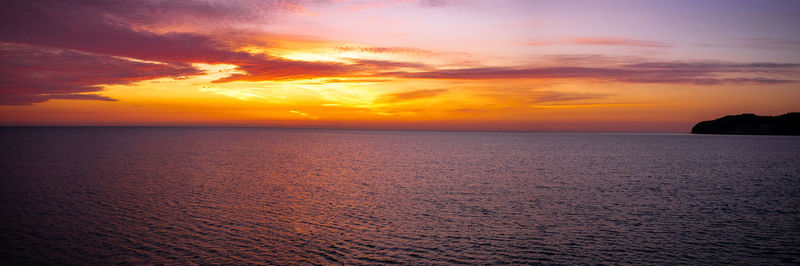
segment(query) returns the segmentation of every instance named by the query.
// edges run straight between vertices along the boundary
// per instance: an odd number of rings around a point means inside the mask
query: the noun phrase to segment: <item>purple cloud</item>
[[[75,100],[83,100],[106,101],[118,101],[115,99],[104,96],[95,94],[10,94],[0,93],[0,105],[30,105],[30,104],[43,102],[54,99]]]
[[[11,1],[5,7],[0,30],[0,41],[70,49],[99,54],[129,57],[139,59],[166,62],[196,62],[219,63],[250,57],[247,53],[230,52],[224,45],[205,36],[186,33],[171,33],[159,34],[131,27],[133,19],[119,19],[136,14],[129,13],[120,14],[118,9],[123,9],[133,4],[127,2],[97,1],[76,2],[66,1]]]
[[[581,45],[619,46],[645,47],[658,48],[671,47],[672,45],[663,42],[643,40],[621,37],[573,37],[569,38],[565,38],[552,40],[536,40],[530,41],[524,44],[531,46],[543,46],[564,44]]]
[[[445,7],[463,4],[465,2],[462,0],[420,0],[418,4],[424,7]]]
[[[125,83],[129,81],[180,75],[194,75],[202,73],[190,67],[190,63],[218,63],[235,64],[248,73],[235,75],[217,82],[225,82],[241,80],[273,80],[346,75],[368,68],[388,64],[379,62],[361,62],[355,67],[346,64],[293,61],[275,57],[238,52],[228,45],[205,35],[178,32],[162,33],[147,31],[152,21],[170,20],[172,16],[207,17],[212,20],[225,19],[242,11],[244,17],[260,9],[243,11],[249,5],[228,5],[209,2],[187,1],[101,1],[97,0],[75,1],[24,1],[10,0],[4,2],[0,22],[0,41],[3,45],[3,56],[11,58],[2,62],[6,74],[2,77],[4,94],[13,91],[18,94],[76,93],[101,90],[100,85]],[[273,8],[280,8],[300,1],[263,2],[259,1],[236,1]],[[165,63],[164,65],[133,62],[116,57],[124,57]],[[86,69],[93,70],[89,72],[77,72]],[[38,66],[25,68],[29,64]],[[35,48],[45,52],[37,53]],[[24,97],[14,99],[29,99]]]
[[[538,78],[592,79],[610,81],[641,83],[692,84],[696,85],[739,84],[776,84],[797,82],[796,80],[770,77],[721,77],[725,74],[785,74],[796,73],[800,64],[766,63],[751,63],[747,64],[716,62],[644,62],[617,66],[601,67],[529,67],[525,68],[497,67],[451,69],[417,72],[386,72],[376,75],[406,78],[435,79],[515,79]]]
[[[244,74],[237,74],[214,81],[218,83],[237,81],[289,80],[328,77],[336,77],[359,76],[359,73],[366,73],[374,71],[385,71],[400,68],[407,68],[424,69],[429,66],[419,63],[380,60],[352,59],[351,64],[311,62],[261,58],[261,59],[248,61],[244,60],[236,62],[240,69],[247,72]]]
[[[138,81],[166,77],[174,77],[199,74],[196,70],[188,66],[179,64],[158,64],[133,61],[111,56],[92,54],[78,51],[11,44],[0,42],[0,92],[4,99],[1,104],[24,105],[54,99],[111,100],[108,98],[90,94],[76,94],[103,90],[100,85],[117,84],[125,84]]]
[[[588,45],[596,45],[619,46],[627,46],[650,47],[670,47],[670,45],[662,42],[639,40],[629,38],[615,37],[577,37],[568,39],[569,42],[573,44]]]

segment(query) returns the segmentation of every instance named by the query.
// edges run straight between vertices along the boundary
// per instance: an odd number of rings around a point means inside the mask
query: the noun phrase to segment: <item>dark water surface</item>
[[[623,263],[646,264],[800,264],[800,137],[622,134],[418,132],[253,129],[241,128],[0,128],[0,257],[3,263],[159,263],[376,264]]]

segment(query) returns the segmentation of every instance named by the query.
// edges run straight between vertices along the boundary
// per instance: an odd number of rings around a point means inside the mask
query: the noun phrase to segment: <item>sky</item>
[[[0,125],[141,126],[232,126],[425,130],[687,132],[697,122],[740,113],[775,115],[800,110],[800,1],[751,1],[613,0],[573,1],[517,0],[291,0],[269,1],[243,0],[132,0],[120,1],[98,0],[7,0],[0,2]]]

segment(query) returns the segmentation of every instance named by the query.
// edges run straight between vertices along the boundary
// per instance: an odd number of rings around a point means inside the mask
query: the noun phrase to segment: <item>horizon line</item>
[[[387,131],[410,132],[454,132],[477,133],[603,133],[636,134],[669,134],[692,135],[691,129],[684,132],[670,131],[654,131],[632,130],[619,130],[615,131],[611,130],[513,130],[491,129],[479,130],[481,129],[411,129],[389,128],[353,127],[313,127],[289,126],[240,125],[0,125],[0,128],[235,128],[258,129],[308,130],[327,130],[350,131]]]

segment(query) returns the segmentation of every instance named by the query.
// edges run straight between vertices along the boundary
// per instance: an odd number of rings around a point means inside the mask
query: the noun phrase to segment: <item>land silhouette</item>
[[[692,129],[691,134],[726,134],[749,135],[800,135],[800,112],[791,112],[777,116],[761,116],[749,113],[734,115],[730,115],[713,120],[698,122]]]

